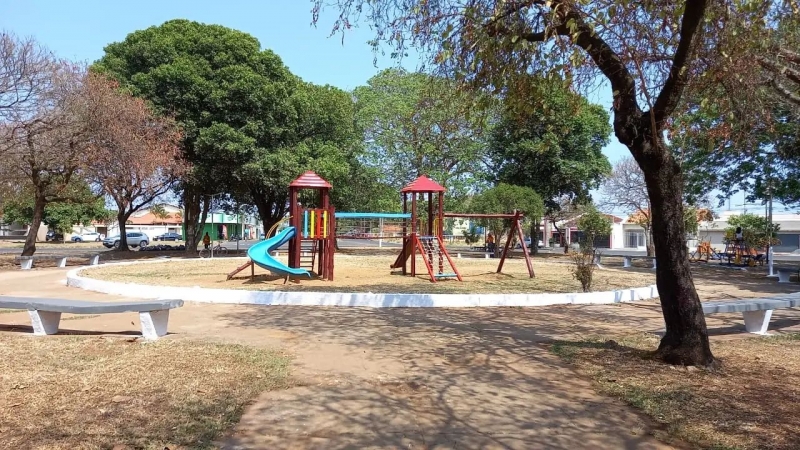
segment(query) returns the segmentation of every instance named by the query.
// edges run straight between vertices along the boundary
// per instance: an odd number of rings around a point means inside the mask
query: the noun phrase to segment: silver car
[[[149,239],[147,235],[141,232],[135,231],[130,232],[126,232],[127,243],[131,247],[146,247],[149,243]],[[108,248],[119,248],[120,242],[120,235],[105,238],[103,241],[103,245]]]

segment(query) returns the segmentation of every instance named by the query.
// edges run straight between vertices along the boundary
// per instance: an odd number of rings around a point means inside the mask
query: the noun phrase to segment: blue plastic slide
[[[305,269],[297,268],[291,268],[273,258],[269,253],[283,245],[294,237],[296,231],[294,227],[288,227],[271,238],[267,239],[252,246],[248,250],[247,255],[256,265],[280,276],[306,276],[311,278],[311,273]]]

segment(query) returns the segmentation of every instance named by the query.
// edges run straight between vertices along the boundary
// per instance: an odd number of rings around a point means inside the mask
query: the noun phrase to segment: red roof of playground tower
[[[310,188],[332,188],[331,184],[312,171],[307,171],[290,183],[289,187]]]
[[[403,188],[400,192],[446,192],[445,188],[436,182],[424,175],[421,175]]]

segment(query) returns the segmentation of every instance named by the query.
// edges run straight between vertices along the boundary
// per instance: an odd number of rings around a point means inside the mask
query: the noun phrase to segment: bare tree
[[[644,230],[648,257],[655,254],[652,242],[652,221],[650,203],[644,174],[639,166],[632,157],[627,157],[618,162],[614,167],[612,173],[604,182],[601,187],[604,198],[600,204],[601,208],[610,212],[621,210],[630,215],[628,221],[640,225]]]
[[[31,39],[20,39],[10,32],[0,31],[0,212],[4,198],[9,198],[24,179],[18,171],[13,170],[9,160],[2,157],[13,147],[15,141],[12,137],[19,125],[35,120],[39,103],[50,86],[50,75],[54,61],[51,53]]]
[[[120,230],[119,250],[127,251],[126,224],[131,215],[165,194],[173,187],[176,180],[186,169],[179,146],[181,134],[176,124],[171,118],[157,117],[144,101],[121,91],[117,83],[99,74],[89,73],[87,80],[87,98],[90,114],[86,119],[90,131],[92,152],[94,160],[90,173],[92,180],[117,204],[117,218]]]
[[[23,122],[31,119],[37,114],[41,99],[50,88],[51,84],[50,74],[56,61],[51,52],[37,43],[32,38],[20,39],[10,32],[0,31],[0,123],[5,124]]]
[[[72,178],[80,175],[90,158],[87,152],[87,130],[82,120],[85,105],[82,98],[83,82],[85,72],[82,66],[65,61],[54,61],[50,64],[40,66],[43,72],[36,76],[45,83],[37,87],[38,91],[34,99],[28,99],[34,103],[22,113],[17,110],[6,125],[10,131],[5,138],[7,149],[5,157],[5,170],[15,176],[23,178],[30,186],[34,195],[34,210],[29,232],[21,255],[33,255],[38,232],[47,203],[71,201],[73,192],[69,189]]]

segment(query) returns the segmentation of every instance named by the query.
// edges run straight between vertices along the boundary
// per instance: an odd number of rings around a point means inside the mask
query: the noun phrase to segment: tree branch
[[[800,106],[800,95],[796,94],[784,86],[778,81],[773,79],[771,85],[789,101],[799,106]]]
[[[672,114],[680,99],[689,75],[689,65],[696,47],[698,34],[701,32],[700,25],[703,19],[707,5],[706,0],[687,0],[681,24],[680,39],[673,60],[669,75],[656,100],[653,107],[653,117],[657,128]]]

